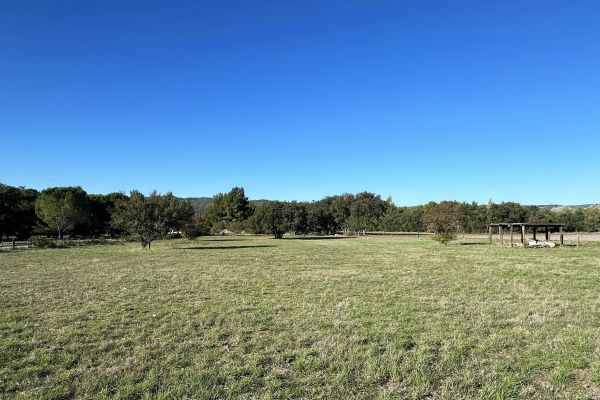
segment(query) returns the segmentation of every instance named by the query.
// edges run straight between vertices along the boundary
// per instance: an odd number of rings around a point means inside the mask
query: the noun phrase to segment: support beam
[[[550,240],[549,231],[549,227],[545,227],[545,240],[548,241]]]
[[[533,227],[533,238],[536,242],[537,240],[537,227]]]
[[[521,228],[521,242],[525,247],[525,231],[526,229],[524,225],[522,225]]]
[[[491,246],[492,242],[492,226],[488,226],[489,243]]]
[[[512,248],[514,245],[514,228],[511,224],[510,226],[510,247]]]
[[[501,247],[505,246],[504,245],[503,232],[503,226],[501,225],[499,225],[499,242]]]

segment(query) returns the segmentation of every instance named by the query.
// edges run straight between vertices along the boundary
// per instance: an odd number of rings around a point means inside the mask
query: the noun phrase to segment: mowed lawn
[[[0,398],[296,398],[509,399],[600,398],[600,245],[548,249],[511,249],[463,240],[443,247],[427,238],[387,237],[314,239],[238,236],[155,242],[149,252],[135,243],[81,248],[5,252],[0,254]]]

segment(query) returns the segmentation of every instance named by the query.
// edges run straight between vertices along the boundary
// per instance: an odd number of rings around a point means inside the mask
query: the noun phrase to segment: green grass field
[[[275,240],[265,237],[239,236],[156,242],[148,252],[133,244],[64,249],[5,252],[0,255],[0,398],[334,398],[557,399],[600,398],[600,245],[558,249],[503,249],[480,242],[440,245],[427,238],[385,237]]]

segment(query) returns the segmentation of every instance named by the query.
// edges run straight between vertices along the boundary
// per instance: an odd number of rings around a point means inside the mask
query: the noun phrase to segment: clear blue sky
[[[313,1],[38,1],[4,0],[0,3],[0,182],[37,188],[79,184],[92,194],[131,189],[171,191],[180,196],[209,196],[238,184],[253,198],[310,200],[344,192],[372,191],[407,205],[445,199],[484,202],[488,200],[562,204],[600,202],[600,1]]]

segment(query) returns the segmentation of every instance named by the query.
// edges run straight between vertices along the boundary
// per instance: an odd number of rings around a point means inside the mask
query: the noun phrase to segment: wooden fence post
[[[512,249],[513,245],[514,247],[513,240],[514,229],[512,225],[510,227],[510,246]]]
[[[560,236],[560,246],[563,247],[564,243],[563,227],[562,226],[559,228]]]

